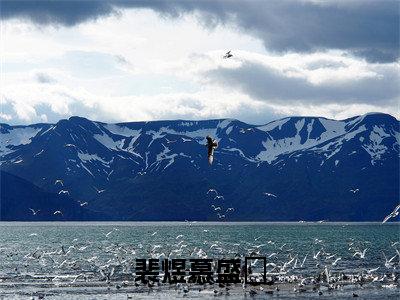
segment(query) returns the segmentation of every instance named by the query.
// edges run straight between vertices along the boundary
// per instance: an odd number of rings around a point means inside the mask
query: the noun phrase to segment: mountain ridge
[[[108,123],[92,121],[86,118],[74,116],[52,124],[42,123],[23,126],[11,126],[0,123],[0,141],[1,169],[31,182],[48,192],[57,192],[53,181],[62,178],[74,199],[90,202],[90,206],[116,220],[179,220],[191,218],[201,220],[297,220],[301,219],[362,220],[377,220],[393,205],[399,201],[398,179],[399,151],[399,121],[391,115],[379,113],[370,114],[339,120],[316,117],[289,117],[273,121],[263,125],[250,125],[235,119],[189,120]],[[207,195],[208,188],[216,188],[225,197],[224,210],[230,205],[235,207],[235,211],[222,218],[209,208],[219,204]],[[335,202],[347,204],[360,196],[369,205],[384,201],[375,212],[365,212],[359,217],[352,210],[362,210],[362,202],[356,202],[350,211],[340,210],[336,212]],[[219,141],[219,146],[215,153],[215,164],[208,166],[206,157],[205,138],[209,133]],[[273,191],[281,201],[273,203],[262,193]],[[339,196],[332,194],[326,182],[335,185],[335,189],[345,192]],[[300,204],[299,212],[286,211],[288,206]],[[349,194],[354,185],[360,186],[357,196]],[[313,205],[329,208],[330,214],[319,211]],[[317,198],[330,194],[329,199],[318,204]],[[369,177],[377,182],[375,190],[364,182],[371,184]],[[242,203],[252,207],[247,213]],[[302,191],[302,185],[307,187],[307,191]]]

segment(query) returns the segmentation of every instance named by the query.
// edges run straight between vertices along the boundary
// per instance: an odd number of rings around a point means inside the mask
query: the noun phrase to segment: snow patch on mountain
[[[283,119],[277,120],[261,126],[255,127],[258,129],[266,132],[274,130],[277,126],[280,131],[282,127],[282,126],[290,120],[290,118],[285,118]]]
[[[158,138],[165,137],[166,134],[179,135],[187,137],[194,139],[198,141],[202,141],[205,140],[206,136],[208,135],[212,136],[218,140],[217,133],[217,128],[205,128],[199,129],[192,131],[179,131],[172,129],[169,127],[162,127],[157,131],[148,131],[145,133],[153,135],[153,140],[157,139]]]
[[[164,149],[161,153],[157,154],[156,158],[156,162],[160,162],[164,160],[169,160],[169,161],[165,167],[162,169],[165,169],[169,167],[170,165],[174,163],[175,159],[175,157],[179,156],[175,152],[175,154],[168,155],[171,151],[170,149],[163,144],[161,145],[165,148]]]
[[[80,163],[79,166],[80,166],[84,169],[94,178],[95,177],[91,171],[86,167],[85,166],[83,163]]]
[[[106,148],[113,149],[115,148],[115,143],[113,139],[105,133],[101,133],[103,134],[95,134],[93,135],[94,139],[95,139],[100,143],[106,147]]]
[[[112,160],[111,161],[107,161],[101,158],[97,155],[96,154],[92,154],[86,153],[78,152],[78,156],[79,158],[83,163],[95,161],[98,161],[105,165],[109,165],[109,164]]]
[[[223,129],[227,127],[231,124],[232,120],[233,119],[226,119],[222,121],[218,124],[217,128],[219,128]]]
[[[304,118],[297,121],[294,125],[296,129],[296,135],[293,137],[288,137],[281,139],[269,139],[261,143],[265,149],[260,152],[256,157],[256,159],[270,163],[276,159],[279,155],[283,154],[311,148],[319,152],[329,152],[324,154],[327,160],[340,151],[338,149],[344,140],[348,140],[360,132],[366,130],[365,126],[346,135],[346,122],[331,120],[322,118],[318,118],[325,130],[317,139],[311,139],[310,136],[316,119],[311,119],[307,124],[307,137],[303,144],[301,140],[300,132],[305,125],[306,119]],[[281,129],[282,125],[286,123],[290,119],[282,119],[258,128],[264,131],[270,131],[278,127]],[[316,147],[318,145],[343,135],[343,139],[334,142],[326,145],[321,148]]]
[[[226,130],[226,134],[228,135],[232,132],[233,128],[233,126],[229,126]]]
[[[140,135],[142,131],[141,129],[139,130],[134,130],[129,128],[125,126],[114,124],[107,124],[103,127],[112,133],[116,135],[118,135],[126,137],[134,137],[135,139],[136,140]]]
[[[346,133],[346,123],[341,121],[330,120],[328,119],[320,118],[318,119],[323,126],[326,130],[326,131],[321,134],[320,140],[322,141],[326,141],[337,136],[341,135]]]
[[[163,138],[166,136],[162,130],[165,127],[163,127],[158,131],[151,130],[146,132],[147,135],[151,135],[152,137],[152,139],[148,146],[149,148],[153,142],[158,139]]]
[[[382,159],[383,154],[387,151],[387,147],[381,142],[386,138],[391,136],[381,127],[374,125],[372,130],[369,136],[370,143],[366,143],[362,145],[363,149],[371,156],[371,164],[374,165],[376,161]]]
[[[13,147],[30,144],[32,139],[41,131],[41,128],[27,127],[22,128],[15,128],[10,130],[6,133],[1,133],[0,146],[0,152],[2,155],[6,155],[15,151],[9,147]]]
[[[223,148],[222,150],[233,152],[237,152],[240,156],[248,161],[253,162],[258,162],[258,160],[255,160],[251,158],[245,156],[242,150],[237,148]]]
[[[300,132],[303,127],[305,123],[305,119],[304,118],[300,120],[295,123],[295,127],[297,131],[297,135]]]

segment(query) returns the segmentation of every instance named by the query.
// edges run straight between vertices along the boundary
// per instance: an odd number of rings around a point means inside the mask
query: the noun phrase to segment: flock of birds
[[[221,202],[217,203],[219,202],[211,204],[212,211],[216,213],[216,215],[217,219],[222,221],[226,220],[227,214],[235,211],[235,208],[233,207],[224,208]],[[214,201],[225,200],[224,196],[218,192],[215,188],[212,188],[207,191],[207,195],[211,195]],[[392,218],[396,218],[399,215],[400,205],[399,203],[391,213],[386,216],[382,222],[383,225],[385,223]],[[264,192],[263,195],[267,198],[277,198],[279,197],[275,194],[268,192]],[[358,188],[348,190],[352,193],[355,194],[359,192]],[[325,221],[323,220],[319,221],[318,222],[318,223],[322,223]],[[301,220],[300,223],[305,223],[305,221]]]
[[[227,295],[231,292],[239,293],[243,292],[250,295],[278,293],[281,288],[295,293],[306,292],[314,292],[320,294],[340,289],[351,284],[359,286],[370,283],[389,288],[398,288],[400,261],[400,241],[391,242],[379,258],[372,252],[373,246],[371,242],[348,239],[341,249],[318,238],[308,241],[306,249],[295,250],[296,246],[287,242],[272,240],[266,236],[258,236],[241,241],[224,241],[224,239],[217,239],[213,228],[198,225],[188,231],[162,232],[162,229],[148,233],[150,239],[144,240],[142,234],[126,243],[119,243],[118,235],[124,228],[113,228],[107,231],[101,230],[99,239],[88,240],[85,236],[73,239],[70,244],[50,243],[45,246],[19,253],[2,249],[0,256],[5,268],[13,261],[13,277],[38,278],[47,284],[63,287],[102,286],[113,291],[126,293],[160,291],[167,288],[186,294],[191,291],[210,292],[216,295]],[[161,270],[158,276],[160,282],[149,282],[145,284],[135,280],[134,267],[136,258],[156,259],[160,261],[173,258],[213,258],[213,268],[216,269],[216,260],[222,258],[237,258],[244,262],[244,257],[255,257],[248,267],[252,269],[250,280],[256,282],[262,280],[260,262],[256,257],[266,256],[267,279],[265,284],[257,286],[246,284],[242,273],[240,277],[241,283],[236,285],[225,284],[201,285],[189,283],[189,276],[185,276],[185,282],[171,285],[160,283],[164,274]],[[32,239],[38,239],[41,233],[32,233],[28,236]],[[186,224],[192,226],[193,222],[186,221]],[[47,274],[38,277],[37,274]]]
[[[234,207],[230,207],[224,208],[223,203],[222,201],[225,200],[224,196],[219,193],[216,189],[212,188],[207,191],[207,195],[211,196],[213,201],[216,201],[216,203],[211,205],[212,212],[214,212],[215,213],[218,220],[225,220],[228,216],[228,214],[232,213],[236,210],[235,209]]]
[[[62,189],[58,191],[58,194],[61,195],[66,195],[70,196],[70,194],[68,190],[64,189],[64,183],[62,179],[56,179],[54,183],[54,185],[63,187],[62,188]],[[33,216],[37,216],[41,210],[42,209],[37,209],[29,208]],[[63,214],[62,210],[55,210],[55,211],[51,213],[55,216],[63,216]],[[89,203],[86,201],[82,201],[78,200],[77,203],[78,203],[80,207],[84,207],[88,205]],[[102,193],[107,190],[103,189],[100,190],[94,186],[93,187],[98,194]]]
[[[213,196],[212,198],[216,203],[211,204],[212,211],[215,212],[217,219],[222,221],[226,220],[228,213],[232,213],[235,211],[235,207],[230,207],[224,208],[220,200],[225,200],[224,196],[215,189],[212,188],[207,191],[207,195]],[[386,216],[382,222],[382,224],[388,221],[393,218],[395,218],[399,215],[400,205],[399,203],[391,213]],[[269,192],[263,192],[264,196],[268,198],[277,198],[277,195]],[[42,209],[37,209],[29,208],[33,216],[37,216]],[[60,185],[64,188],[64,182],[60,179],[56,179],[53,185]],[[77,200],[81,208],[88,205],[88,201],[83,201]],[[55,210],[53,213],[54,217],[58,215],[63,216],[63,212],[60,210]],[[359,188],[349,189],[349,192],[355,194],[359,192]],[[62,194],[69,195],[69,191],[62,189],[57,194]],[[93,187],[98,194],[103,193],[106,189],[100,189]],[[321,224],[324,221],[320,221]],[[303,220],[299,222],[304,222]]]

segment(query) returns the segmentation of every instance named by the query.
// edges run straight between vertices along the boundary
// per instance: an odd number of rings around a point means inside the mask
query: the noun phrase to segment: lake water
[[[353,293],[365,299],[395,299],[399,297],[399,274],[400,225],[392,223],[382,225],[377,223],[222,223],[154,222],[94,223],[79,222],[39,223],[0,222],[0,299],[26,299],[30,297],[50,299],[138,299],[212,298],[219,297],[233,299],[274,297],[279,299],[302,298],[327,298],[344,299],[353,297]],[[266,257],[268,285],[235,284],[226,286],[213,285],[183,284],[163,284],[152,286],[135,281],[136,258],[151,259],[180,258],[187,259],[188,268],[190,258],[211,258],[216,264],[219,259],[239,258],[243,263],[246,256]],[[258,260],[252,268],[255,275],[263,268]]]

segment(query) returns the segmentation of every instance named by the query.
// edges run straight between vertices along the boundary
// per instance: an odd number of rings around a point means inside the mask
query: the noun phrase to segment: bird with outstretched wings
[[[206,139],[207,139],[208,157],[208,161],[210,165],[213,163],[214,150],[218,147],[218,145],[217,141],[213,139],[209,136],[207,136]]]
[[[231,54],[231,50],[227,52],[223,57],[225,59],[227,59],[233,56],[233,54]]]

